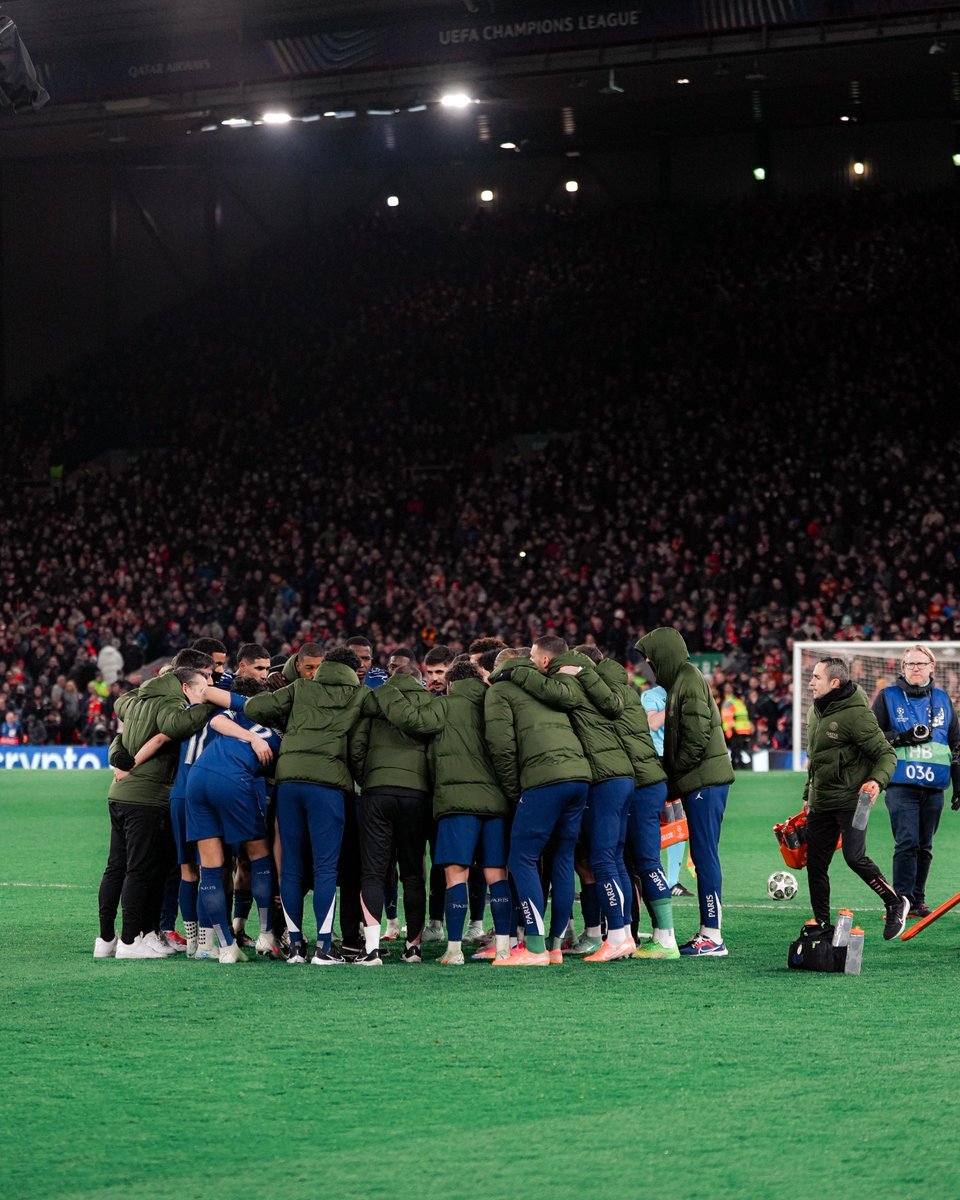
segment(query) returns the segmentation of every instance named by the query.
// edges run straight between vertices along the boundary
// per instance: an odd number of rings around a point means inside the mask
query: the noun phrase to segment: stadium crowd
[[[307,641],[327,647],[366,634],[381,666],[400,644],[420,657],[437,642],[461,652],[480,634],[527,646],[542,632],[598,648],[634,668],[634,642],[659,624],[679,628],[692,653],[720,655],[717,694],[728,680],[751,712],[755,745],[788,745],[792,639],[960,639],[959,506],[951,407],[958,271],[957,194],[882,196],[865,191],[840,199],[777,200],[703,210],[648,208],[485,216],[456,229],[412,228],[393,214],[361,218],[274,248],[224,295],[206,294],[36,392],[7,423],[8,461],[23,464],[15,502],[0,515],[0,708],[5,738],[43,742],[109,741],[115,700],[129,682],[203,635],[286,655]],[[221,328],[211,330],[207,313],[216,298]]]

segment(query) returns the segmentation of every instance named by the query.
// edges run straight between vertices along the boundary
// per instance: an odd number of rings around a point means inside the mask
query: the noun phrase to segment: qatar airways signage
[[[102,769],[108,766],[108,747],[70,746],[45,746],[24,745],[15,747],[0,747],[0,769],[42,770],[51,769]]]

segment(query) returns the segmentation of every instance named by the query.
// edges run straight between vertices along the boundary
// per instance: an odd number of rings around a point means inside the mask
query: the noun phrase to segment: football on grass
[[[785,900],[793,898],[798,890],[797,879],[787,871],[776,871],[769,877],[767,885],[768,896],[776,900]]]

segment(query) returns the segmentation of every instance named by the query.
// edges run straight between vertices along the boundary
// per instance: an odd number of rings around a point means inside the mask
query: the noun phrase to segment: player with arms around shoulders
[[[808,713],[808,767],[803,799],[807,818],[807,866],[812,912],[823,930],[831,928],[829,867],[835,851],[838,835],[842,836],[842,854],[847,864],[882,900],[887,910],[883,937],[889,941],[903,933],[910,899],[898,895],[866,853],[866,831],[856,829],[852,822],[861,790],[870,793],[872,803],[893,777],[897,759],[893,749],[884,736],[861,688],[851,681],[847,662],[839,657],[825,657],[815,664],[809,684],[813,702]]]
[[[200,876],[197,900],[201,922],[215,929],[219,943],[219,962],[226,964],[246,961],[229,921],[223,884],[224,846],[244,845],[249,856],[252,892],[259,912],[260,934],[255,945],[258,954],[278,954],[271,926],[271,906],[274,889],[266,826],[266,791],[264,772],[270,769],[280,748],[281,734],[276,730],[256,723],[244,713],[227,712],[211,718],[210,728],[220,735],[208,743],[190,771],[186,787],[186,829],[188,841],[196,843],[200,860]],[[235,679],[232,688],[238,695],[255,696],[265,690],[265,683],[251,678]]]

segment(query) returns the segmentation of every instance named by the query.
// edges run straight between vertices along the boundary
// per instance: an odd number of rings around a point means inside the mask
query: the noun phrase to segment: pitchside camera
[[[931,733],[930,728],[924,724],[918,724],[913,727],[912,733],[914,738],[917,743],[925,742],[930,739]]]
[[[38,110],[50,100],[49,95],[40,82],[34,65],[14,22],[0,13],[0,107],[11,107],[15,113]]]

